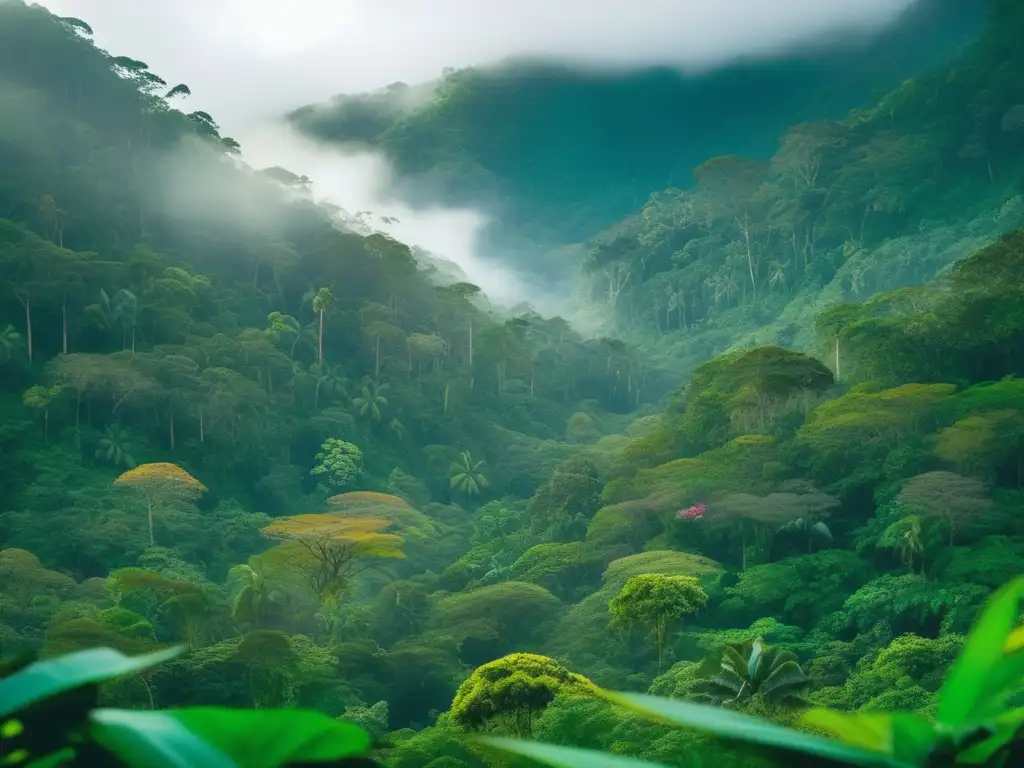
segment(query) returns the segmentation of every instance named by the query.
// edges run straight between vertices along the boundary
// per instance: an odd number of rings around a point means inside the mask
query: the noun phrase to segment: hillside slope
[[[915,6],[897,25],[875,39],[829,40],[772,61],[741,62],[706,75],[685,76],[667,68],[604,76],[545,62],[511,62],[496,68],[472,68],[449,73],[439,83],[408,87],[398,83],[376,94],[344,97],[293,112],[290,119],[307,134],[328,141],[371,144],[384,150],[395,165],[410,200],[476,205],[496,214],[500,221],[491,232],[493,246],[517,265],[540,270],[550,269],[551,261],[538,256],[537,247],[580,241],[639,207],[651,192],[672,185],[688,185],[692,168],[707,156],[728,152],[768,157],[783,130],[800,120],[839,116],[917,71],[945,59],[976,32],[981,15],[979,5],[946,0],[928,0]]]

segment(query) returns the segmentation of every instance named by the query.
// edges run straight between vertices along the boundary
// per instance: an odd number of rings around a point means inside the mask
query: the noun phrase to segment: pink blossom
[[[691,520],[696,520],[701,518],[706,511],[706,505],[703,503],[697,503],[685,509],[680,510],[676,513],[676,517],[680,519]]]

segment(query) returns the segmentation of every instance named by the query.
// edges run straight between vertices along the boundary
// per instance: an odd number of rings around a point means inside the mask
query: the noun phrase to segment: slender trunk
[[[203,409],[200,405],[199,412],[200,440],[202,444],[205,440],[205,435],[204,418]]]
[[[33,339],[33,333],[31,311],[31,295],[27,293],[22,297],[19,293],[19,299],[22,303],[25,309],[26,335],[27,352],[29,364],[33,363],[34,350]]]
[[[154,531],[152,496],[147,495],[147,501],[148,521],[150,545],[151,547],[155,546]]]
[[[841,379],[840,368],[840,341],[838,335],[837,335],[835,343],[835,377],[838,383]]]
[[[446,415],[448,412],[449,397],[450,383],[446,383],[444,391],[444,401],[443,411]]]
[[[318,364],[323,364],[323,339],[324,317],[324,313],[321,309],[320,314],[319,323],[318,346]]]
[[[65,294],[62,301],[62,353],[66,355],[68,352],[68,331],[66,305],[66,294]]]
[[[175,448],[175,421],[174,417],[173,406],[172,407],[169,416],[169,429],[170,445],[172,452]]]
[[[48,408],[44,410],[44,442],[48,444]]]

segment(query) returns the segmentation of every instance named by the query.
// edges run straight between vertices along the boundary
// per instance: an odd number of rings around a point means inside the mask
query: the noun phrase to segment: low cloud
[[[112,53],[142,59],[169,83],[187,82],[193,93],[185,108],[209,111],[228,134],[241,141],[246,161],[257,168],[278,165],[313,179],[313,195],[352,212],[365,210],[399,219],[398,223],[380,227],[397,238],[454,261],[493,298],[505,304],[527,299],[542,311],[557,309],[554,291],[502,267],[495,258],[480,259],[476,240],[487,219],[483,212],[442,208],[412,210],[393,197],[388,164],[378,155],[348,153],[312,144],[280,125],[280,116],[297,107],[324,100],[334,94],[369,91],[398,80],[414,83],[436,78],[444,67],[491,63],[513,55],[538,55],[592,67],[628,68],[661,65],[700,69],[745,56],[769,55],[833,32],[865,31],[885,25],[913,4],[914,0],[627,0],[357,0],[149,0],[43,0],[39,3],[57,14],[79,17],[94,27],[96,44]]]

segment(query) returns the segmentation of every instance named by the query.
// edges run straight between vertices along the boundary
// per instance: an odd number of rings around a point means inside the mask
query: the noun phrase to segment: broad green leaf
[[[724,738],[816,756],[851,765],[873,768],[914,768],[911,764],[883,755],[777,725],[768,721],[719,708],[641,694],[617,693],[604,693],[606,697],[613,702],[667,724],[692,727]]]
[[[183,724],[164,712],[109,709],[95,709],[90,714],[90,733],[97,743],[115,754],[131,768],[241,768],[237,763],[193,733]]]
[[[214,707],[197,707],[165,711],[190,731],[233,759],[241,768],[274,768],[286,762],[308,762],[327,761],[364,755],[371,749],[371,739],[363,730],[354,725],[336,720],[318,712],[301,710],[238,710]]]
[[[841,712],[820,708],[815,708],[805,713],[802,718],[805,724],[828,731],[841,741],[851,746],[882,753],[912,764],[919,764],[928,753],[936,739],[935,726],[924,717],[906,713]]]
[[[54,695],[153,666],[179,654],[182,648],[176,647],[137,656],[130,657],[110,648],[96,648],[69,654],[58,658],[33,663],[11,676],[0,680],[0,718],[4,718],[24,708]]]
[[[1024,683],[1024,650],[1005,655],[996,661],[987,676],[979,701],[979,705],[973,713],[972,720],[977,723],[983,723],[1002,714],[1007,699],[1020,689]]]
[[[990,758],[1013,740],[1024,723],[1024,708],[1016,708],[1005,713],[990,724],[993,732],[987,739],[965,750],[958,755],[958,764],[971,765],[988,765]]]
[[[1017,623],[1020,601],[1024,594],[1024,577],[1019,577],[1000,588],[988,601],[978,620],[968,635],[963,651],[948,675],[939,695],[937,718],[938,722],[948,727],[956,729],[968,723],[980,707],[985,705],[983,699],[989,676],[1003,657],[1003,650]]]
[[[1010,635],[1004,645],[1003,652],[1006,654],[1010,654],[1020,650],[1024,649],[1024,626],[1015,629]]]
[[[555,768],[667,768],[662,765],[633,758],[614,755],[579,748],[493,737],[481,737],[478,742],[508,753],[516,754]]]

